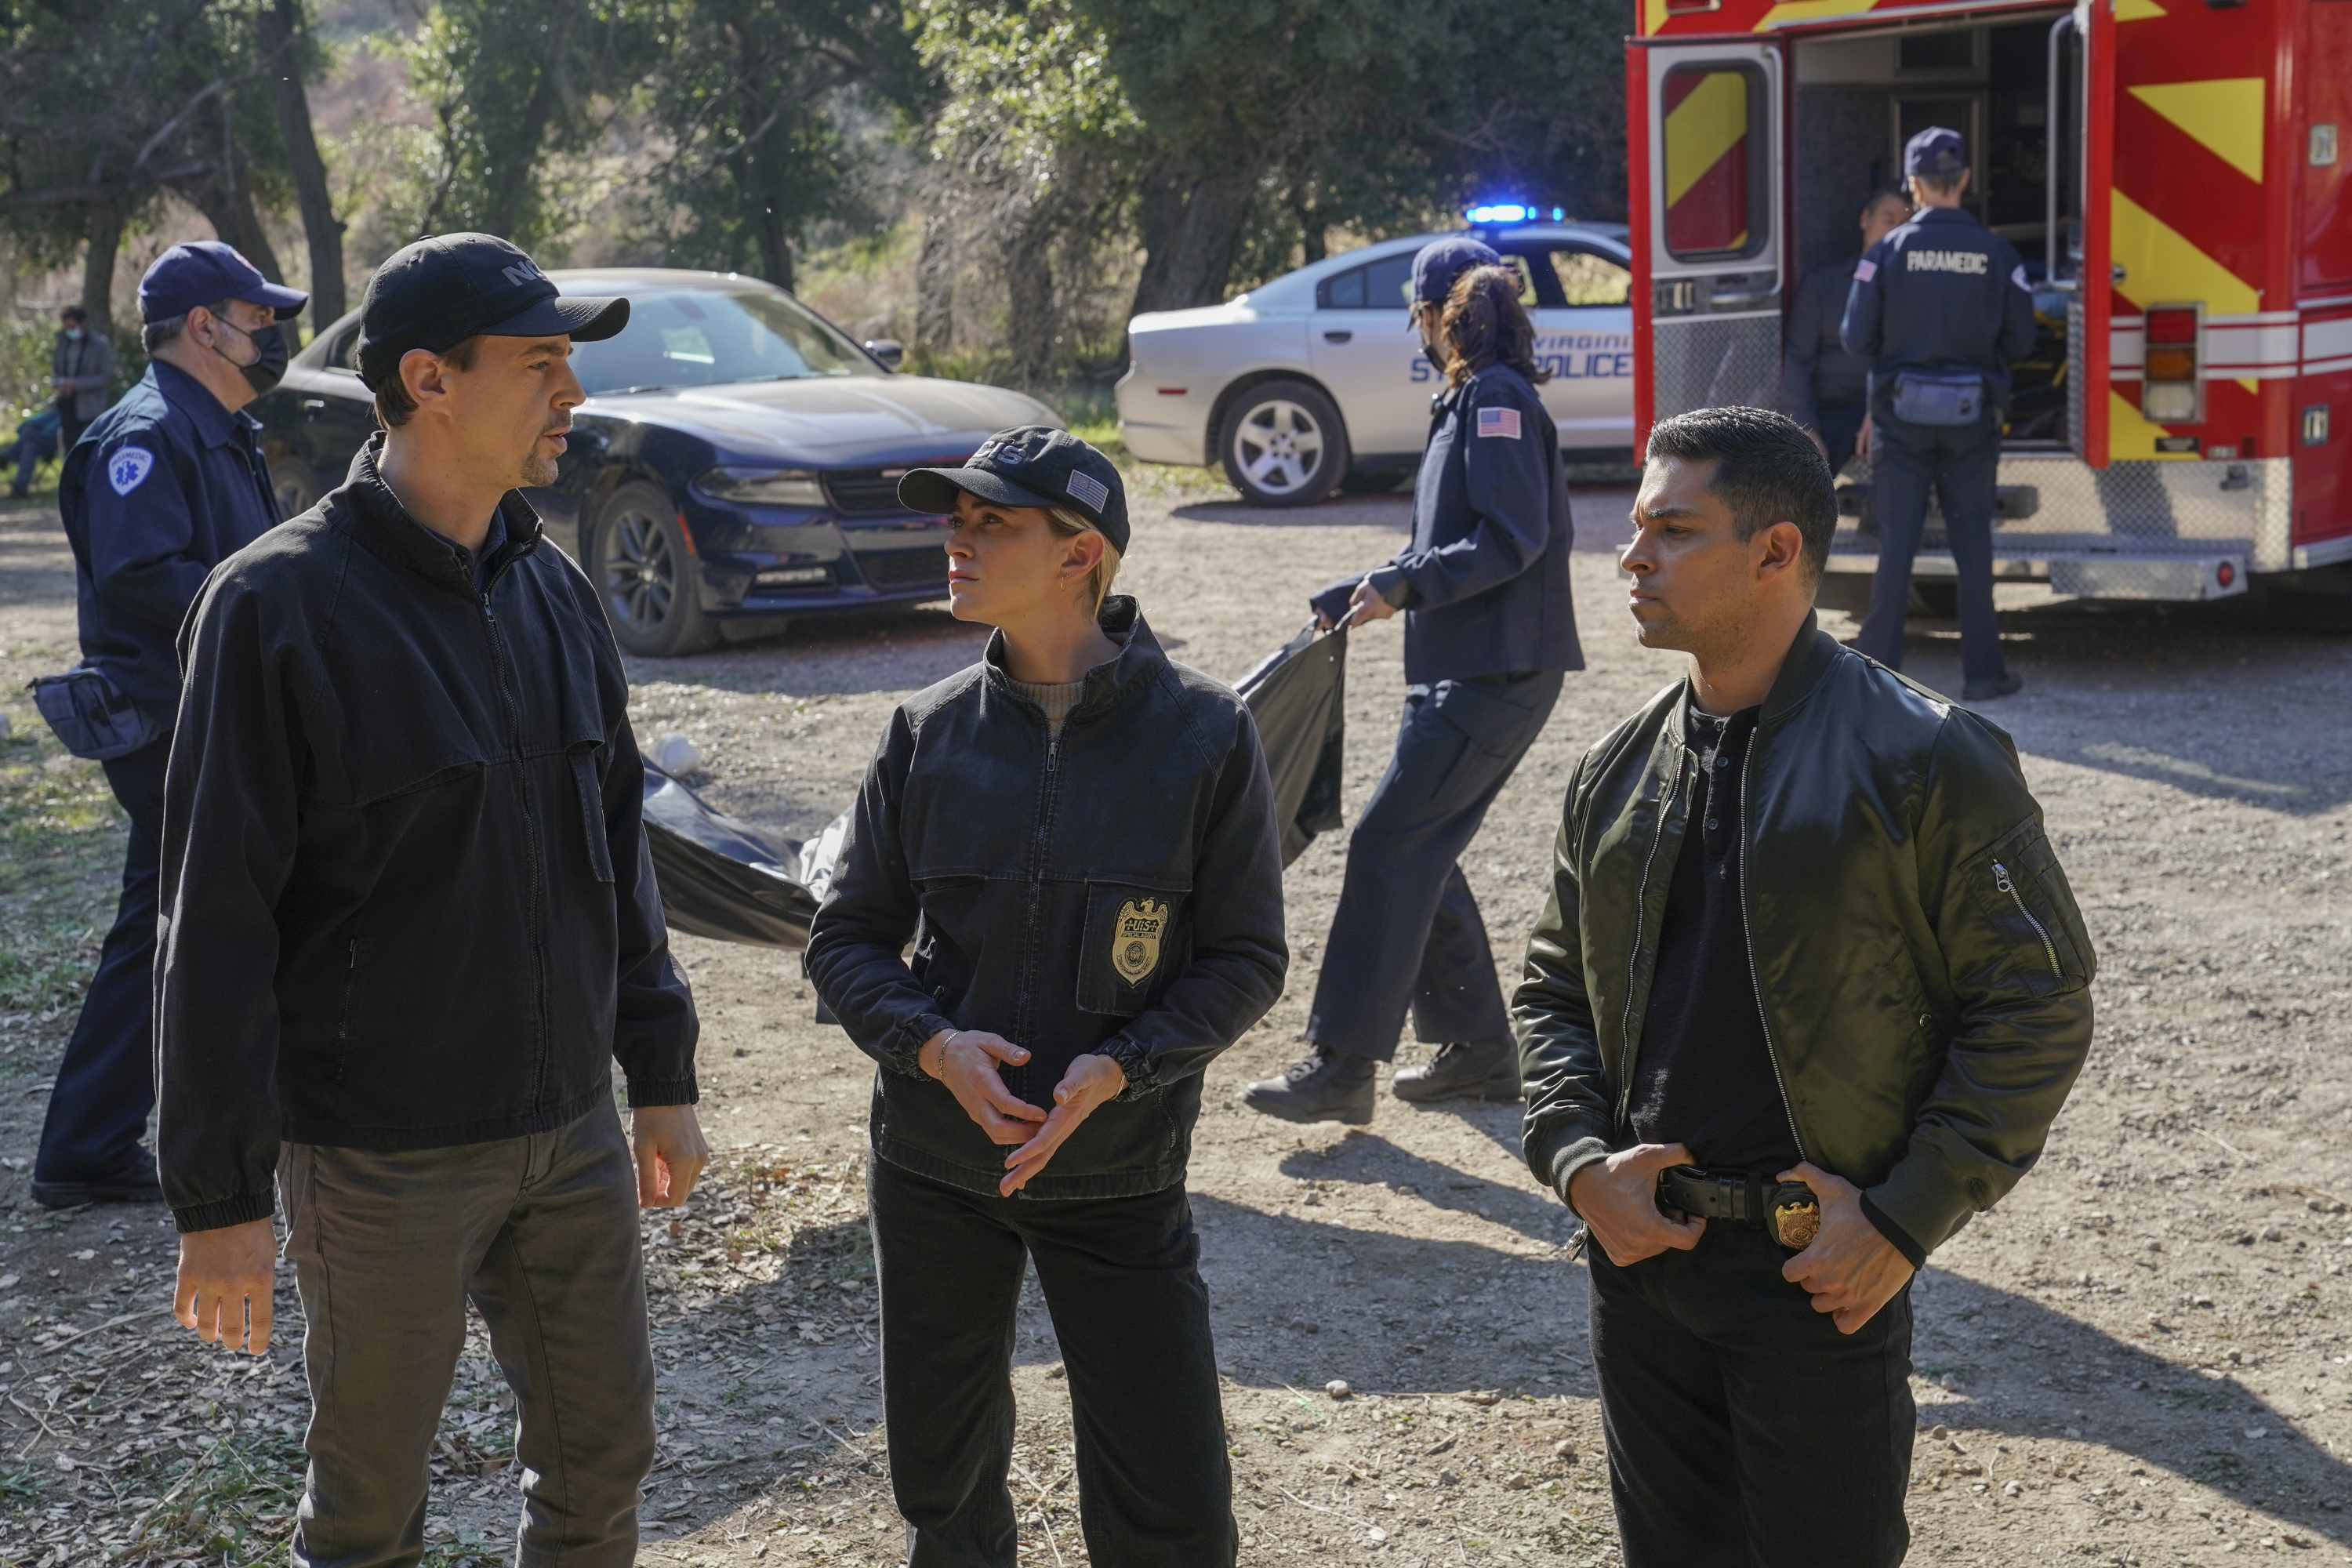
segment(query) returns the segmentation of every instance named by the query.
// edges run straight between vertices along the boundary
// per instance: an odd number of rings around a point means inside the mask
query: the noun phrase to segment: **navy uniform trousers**
[[[1990,411],[1970,426],[1942,427],[1912,425],[1895,419],[1881,406],[1874,421],[1871,502],[1879,534],[1879,556],[1867,613],[1854,648],[1891,668],[1901,669],[1913,562],[1922,537],[1931,486],[1939,504],[1958,574],[1958,603],[1964,681],[1994,681],[2006,673],[1992,601],[1992,536],[2000,439],[1998,418]]]
[[[1391,1059],[1409,1008],[1418,1039],[1428,1044],[1509,1039],[1507,1016],[1483,921],[1458,861],[1492,804],[1548,720],[1565,678],[1555,671],[1481,677],[1409,687],[1395,754],[1351,836],[1341,896],[1328,939],[1306,1037],[1326,1049],[1378,1060]]]
[[[61,1062],[49,1102],[34,1173],[36,1180],[68,1182],[96,1181],[122,1174],[140,1159],[140,1142],[155,1100],[152,1045],[152,974],[156,952],[165,772],[171,745],[170,736],[102,764],[110,788],[131,822],[118,910]]]

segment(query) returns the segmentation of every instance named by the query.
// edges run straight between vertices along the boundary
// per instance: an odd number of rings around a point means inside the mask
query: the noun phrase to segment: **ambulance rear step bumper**
[[[2057,593],[2082,597],[2141,600],[2200,601],[2231,596],[2246,592],[2251,542],[2204,539],[2167,542],[2142,540],[2122,542],[2099,536],[2015,535],[2005,538],[1997,528],[1992,546],[1995,582],[2045,582]],[[1876,568],[1877,541],[1849,529],[1835,535],[1827,571],[1870,575]],[[1929,532],[1914,560],[1914,576],[1924,579],[1953,579],[1958,569],[1938,529]]]

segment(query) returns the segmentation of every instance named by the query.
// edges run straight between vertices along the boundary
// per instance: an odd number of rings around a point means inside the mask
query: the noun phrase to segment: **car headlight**
[[[803,506],[824,506],[827,502],[818,476],[811,470],[790,468],[757,468],[719,466],[706,471],[695,480],[696,488],[717,500],[753,504]]]

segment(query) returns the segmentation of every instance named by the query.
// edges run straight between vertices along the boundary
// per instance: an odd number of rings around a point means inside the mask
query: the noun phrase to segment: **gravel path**
[[[2029,689],[1992,710],[2015,737],[2100,949],[2098,1046],[2042,1167],[2011,1199],[1938,1253],[1917,1287],[1919,1434],[1911,1510],[1916,1562],[2197,1563],[2255,1549],[2352,1563],[2352,1338],[2344,1331],[2352,1235],[2347,1037],[2352,669],[2344,639],[2195,609],[2095,610],[2004,588],[2003,636]],[[1563,1254],[1567,1216],[1518,1164],[1513,1108],[1383,1106],[1370,1129],[1294,1128],[1239,1110],[1237,1087],[1293,1058],[1343,861],[1338,837],[1312,847],[1287,876],[1294,980],[1283,1003],[1215,1065],[1191,1177],[1215,1305],[1247,1561],[1598,1563],[1615,1559],[1584,1332],[1584,1280]],[[826,1026],[790,957],[680,938],[704,1016],[705,1117],[721,1157],[714,1181],[679,1222],[649,1221],[666,1439],[646,1563],[900,1562],[884,1475],[862,1201],[866,1061]],[[147,1212],[46,1216],[23,1192],[45,1079],[70,1016],[0,1018],[0,1561],[89,1563],[100,1535],[152,1513],[147,1563],[195,1558],[215,1523],[185,1521],[231,1437],[260,1469],[229,1541],[280,1532],[286,1440],[300,1408],[291,1346],[251,1375],[172,1342],[153,1318],[62,1337],[162,1303],[169,1236]],[[722,806],[787,837],[811,834],[846,804],[891,705],[976,656],[978,635],[929,609],[634,668],[640,733],[685,732],[708,759],[698,785]],[[1123,579],[1177,658],[1230,680],[1301,623],[1306,592],[1386,556],[1407,524],[1404,498],[1361,498],[1274,515],[1160,482],[1147,488]],[[1465,858],[1507,977],[1538,904],[1562,781],[1580,751],[1679,669],[1633,643],[1608,556],[1628,495],[1585,491],[1578,586],[1589,661]],[[1029,1301],[1016,1363],[1025,1562],[1084,1563],[1070,1479],[1068,1404],[1048,1320]],[[0,512],[0,703],[25,737],[24,679],[68,661],[71,578],[52,515]],[[435,1562],[488,1561],[515,1510],[498,1388],[475,1352],[436,1466]],[[1382,767],[1401,692],[1400,637],[1392,624],[1354,637],[1348,805],[1359,806]],[[1956,630],[1932,622],[1914,627],[1910,671],[1932,686],[1958,685]]]

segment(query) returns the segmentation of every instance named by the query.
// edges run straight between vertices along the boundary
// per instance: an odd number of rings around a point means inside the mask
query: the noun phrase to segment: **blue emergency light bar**
[[[1543,209],[1518,203],[1496,203],[1469,208],[1466,216],[1472,225],[1508,224],[1540,220],[1545,215]],[[1550,219],[1556,222],[1565,220],[1565,208],[1555,206],[1548,210]]]

